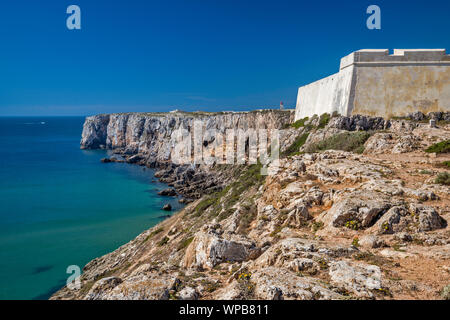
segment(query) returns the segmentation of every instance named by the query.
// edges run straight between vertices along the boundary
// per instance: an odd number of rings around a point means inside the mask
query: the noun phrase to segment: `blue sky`
[[[450,52],[450,0],[409,1],[405,0],[373,1],[358,0],[322,1],[170,0],[159,1],[143,0],[38,0],[11,0],[0,4],[0,115],[87,115],[106,112],[167,111],[175,109],[216,111],[223,110],[242,110],[263,107],[278,106],[281,99],[289,107],[294,107],[298,87],[338,71],[339,59],[353,51],[364,48],[446,48]],[[82,14],[82,30],[71,31],[66,28],[66,8],[73,3],[80,6]],[[366,8],[373,3],[380,6],[382,14],[382,30],[368,30],[366,26]]]

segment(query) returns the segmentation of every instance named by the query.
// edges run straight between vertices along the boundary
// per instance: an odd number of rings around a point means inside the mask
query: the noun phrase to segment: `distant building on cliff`
[[[395,49],[391,56],[388,49],[367,49],[356,51],[341,59],[339,72],[328,77],[299,88],[297,99],[295,119],[297,120],[317,114],[337,112],[342,115],[360,114],[385,117],[402,116],[415,111],[426,113],[434,111],[450,111],[450,55],[447,55],[445,49]]]

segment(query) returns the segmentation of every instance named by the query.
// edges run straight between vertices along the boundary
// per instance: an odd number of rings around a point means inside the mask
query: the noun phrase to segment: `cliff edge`
[[[213,166],[212,171],[225,173],[229,180],[214,191],[201,194],[182,210],[111,253],[93,260],[84,267],[79,290],[70,290],[66,286],[53,295],[52,299],[300,299],[448,299],[449,284],[450,238],[448,223],[450,216],[450,115],[413,113],[410,117],[390,120],[357,115],[349,117],[325,115],[301,119],[284,127],[288,133],[280,152],[281,158],[275,175],[261,176],[261,164]],[[170,116],[112,115],[87,118],[81,147],[119,148],[129,159],[137,154],[145,155],[139,164],[170,159],[162,137],[167,137],[168,130],[188,120]],[[225,115],[229,125],[244,125],[243,115]],[[263,121],[263,115],[250,115],[254,123],[275,124]],[[220,116],[207,116],[208,121],[221,127]],[[150,137],[149,132],[159,133]]]

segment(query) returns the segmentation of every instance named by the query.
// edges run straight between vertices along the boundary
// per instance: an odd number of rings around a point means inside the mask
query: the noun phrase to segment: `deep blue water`
[[[175,209],[181,208],[176,199],[160,197],[156,193],[167,186],[154,180],[153,170],[134,165],[116,163],[104,164],[99,161],[108,152],[101,150],[86,151],[78,149],[84,117],[16,117],[0,118],[0,299],[46,299],[67,281],[66,268],[70,265],[78,265],[82,268],[89,260],[112,251],[162,220],[161,216],[168,213],[160,208],[169,201]]]

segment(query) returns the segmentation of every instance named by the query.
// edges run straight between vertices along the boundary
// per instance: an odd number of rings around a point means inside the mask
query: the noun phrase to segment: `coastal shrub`
[[[442,166],[445,167],[446,167],[450,168],[450,161],[444,161],[443,163],[442,161]]]
[[[430,153],[438,153],[436,154],[445,153],[450,153],[450,140],[446,140],[432,145],[425,150],[425,152]]]
[[[331,118],[330,114],[326,113],[325,113],[320,116],[319,123],[317,127],[318,128],[320,129],[325,128],[325,127],[329,122]]]
[[[148,235],[144,240],[143,242],[146,242],[147,241],[154,236],[159,233],[165,230],[162,228],[157,228],[159,229],[155,230]]]
[[[182,241],[178,247],[178,250],[181,250],[188,247],[191,242],[193,241],[194,237],[191,237],[187,238]]]
[[[353,230],[359,230],[361,227],[360,222],[356,220],[350,220],[345,223],[345,227],[346,227]]]
[[[212,194],[212,195],[207,196],[203,199],[200,202],[196,207],[194,211],[196,216],[197,216],[201,215],[204,211],[217,202],[217,199],[216,194]]]
[[[245,234],[251,223],[256,217],[257,215],[257,210],[256,205],[254,201],[254,199],[250,199],[250,201],[245,203],[241,206],[242,213],[239,221],[239,225],[237,231],[237,232],[241,234]]]
[[[236,211],[232,208],[241,198],[244,193],[251,189],[260,185],[264,182],[266,177],[261,174],[262,163],[258,163],[247,166],[241,166],[235,167],[233,174],[235,178],[235,181],[220,191],[215,192],[203,198],[197,205],[193,212],[197,216],[201,216],[208,209],[210,216],[218,216],[219,221],[228,217]]]
[[[160,246],[162,246],[168,243],[169,239],[166,235],[165,238],[164,236],[158,244]]]
[[[291,124],[291,127],[293,127],[297,129],[301,128],[299,127],[303,127],[305,126],[305,122],[310,119],[308,118],[310,117],[306,117],[302,119],[300,119]]]
[[[441,298],[444,300],[450,300],[450,285],[448,285],[444,287],[441,292]]]
[[[389,261],[385,258],[381,256],[376,255],[368,251],[358,251],[352,256],[354,260],[360,261],[364,261],[368,263],[369,264],[380,266],[387,265],[389,264]]]
[[[314,233],[323,228],[324,225],[323,222],[319,221],[314,221],[313,223],[312,221],[311,228],[312,232],[314,232]]]
[[[339,150],[352,152],[357,153],[362,153],[364,150],[364,144],[369,138],[372,134],[370,132],[360,131],[354,132],[345,132],[337,134],[316,143],[312,144],[307,147],[306,152],[310,153],[323,151],[328,150]]]
[[[445,185],[450,185],[450,173],[448,172],[442,172],[444,173],[439,173],[439,174],[435,180],[435,183]]]
[[[299,149],[304,145],[309,135],[309,133],[307,132],[297,137],[295,141],[283,152],[282,152],[281,156],[284,157],[291,156],[299,153]]]

